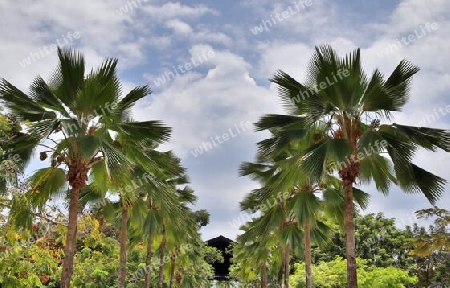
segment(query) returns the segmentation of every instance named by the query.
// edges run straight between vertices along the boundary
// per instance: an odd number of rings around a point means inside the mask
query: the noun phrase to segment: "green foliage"
[[[357,258],[358,272],[358,287],[365,288],[372,288],[376,287],[385,288],[398,288],[417,283],[417,277],[409,275],[408,271],[393,267],[380,267],[372,266],[370,261]],[[341,257],[337,257],[333,260],[328,262],[322,261],[317,265],[312,267],[313,287],[330,288],[339,288],[347,286],[346,275],[346,260]],[[305,263],[294,263],[295,270],[294,274],[290,276],[290,286],[297,288],[306,287],[305,278]]]
[[[220,250],[217,249],[217,248],[205,245],[204,245],[203,249],[204,257],[205,261],[210,264],[217,263],[222,263],[224,262],[224,258]]]
[[[11,227],[10,223],[0,226],[0,273],[0,284],[4,287],[21,288],[48,287],[57,288],[60,284],[60,277],[63,254],[63,243],[67,229],[62,225],[41,222],[33,225],[30,231]],[[101,222],[92,216],[86,214],[81,217],[78,224],[78,236],[77,241],[78,251],[75,256],[74,271],[72,282],[73,287],[80,288],[92,288],[117,287],[119,251],[119,244],[114,234],[108,232],[115,227]],[[176,262],[184,266],[183,270],[179,270],[184,274],[181,287],[205,287],[213,274],[212,266],[207,262],[223,261],[223,257],[217,249],[207,246],[198,238],[198,243],[194,245],[181,244],[183,248],[175,257]],[[145,243],[141,242],[128,249],[127,274],[127,287],[141,287],[142,283],[139,270],[145,269]],[[166,277],[166,282],[168,285],[171,261],[168,256],[164,261]],[[154,265],[153,282],[157,283],[157,268],[160,260],[154,255],[153,261]],[[155,253],[157,249],[155,244]]]
[[[420,210],[416,212],[418,218],[424,218],[435,217],[434,225],[430,227],[430,234],[420,238],[416,239],[413,244],[415,248],[411,253],[411,255],[416,255],[420,257],[425,257],[436,251],[446,251],[450,252],[450,232],[448,232],[450,227],[450,211],[449,211],[435,207],[431,209],[426,209]]]
[[[13,116],[9,115],[4,115],[0,113],[0,195],[6,195],[8,191],[6,189],[9,185],[17,182],[18,175],[22,173],[23,167],[23,162],[20,155],[12,153],[12,143],[14,138],[18,136],[21,130],[21,127],[19,123]],[[0,112],[4,110],[0,107]]]
[[[7,223],[0,228],[2,233],[2,243],[0,255],[0,283],[6,287],[59,287],[55,281],[59,278],[59,266],[62,254],[61,243],[56,242],[54,238],[56,227],[45,223],[34,224],[31,231],[28,231],[12,227]]]
[[[90,288],[111,287],[116,285],[119,249],[118,241],[114,238],[106,237],[101,231],[100,223],[96,219],[86,215],[81,220],[78,225],[80,238],[78,239],[79,251],[76,255],[75,260],[74,275],[72,280],[74,287]]]
[[[412,242],[413,234],[409,228],[402,230],[396,227],[395,223],[395,219],[386,218],[382,213],[374,214],[373,213],[355,218],[355,227],[356,253],[357,257],[364,259],[372,260],[373,265],[384,267],[392,266],[404,269],[409,269],[414,263],[414,258],[409,256],[410,244]],[[321,260],[329,261],[333,259],[337,256],[345,257],[344,244],[345,239],[343,233],[335,224],[330,237],[331,241],[327,246],[317,247],[314,249],[313,258],[317,263]]]
[[[450,234],[448,229],[450,225],[450,211],[435,207],[433,208],[420,210],[416,212],[418,218],[434,218],[434,225],[431,225],[428,232],[415,226],[412,231],[414,235],[414,240],[412,244],[414,248],[409,254],[417,256],[417,267],[416,272],[419,278],[420,287],[433,287],[438,285],[445,287],[450,286]]]

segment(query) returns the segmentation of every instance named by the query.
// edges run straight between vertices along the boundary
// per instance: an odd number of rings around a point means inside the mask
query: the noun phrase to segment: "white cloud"
[[[187,156],[189,151],[201,145],[202,141],[207,141],[211,137],[226,131],[240,121],[256,121],[261,112],[273,110],[277,99],[271,95],[267,89],[256,86],[254,81],[249,75],[250,65],[241,57],[230,52],[218,50],[214,50],[215,55],[196,69],[209,69],[204,75],[193,72],[178,76],[164,88],[163,92],[156,95],[146,108],[138,108],[138,114],[142,116],[147,115],[163,119],[174,128],[172,143],[178,153],[183,156]],[[205,51],[210,51],[212,47],[205,45],[196,45],[190,49],[191,57],[196,58]]]
[[[193,31],[190,25],[180,20],[169,20],[166,25],[168,26],[166,27],[173,29],[175,33],[180,34],[189,34]]]
[[[303,79],[306,72],[306,67],[309,61],[313,51],[313,47],[301,42],[293,43],[277,42],[267,43],[263,43],[258,46],[260,52],[261,58],[259,70],[259,76],[262,78],[268,78],[272,77],[276,70],[280,69],[297,79]]]
[[[217,11],[211,9],[204,5],[199,5],[192,7],[185,5],[183,5],[178,2],[170,2],[160,6],[150,5],[146,5],[142,8],[145,13],[149,16],[156,20],[160,20],[176,18],[197,18],[206,14],[210,14],[217,15]]]

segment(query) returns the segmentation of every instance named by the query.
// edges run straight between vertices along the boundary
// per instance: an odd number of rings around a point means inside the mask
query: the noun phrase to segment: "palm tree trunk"
[[[171,262],[170,275],[169,288],[172,288],[173,286],[173,282],[175,274],[175,256],[172,252],[170,256],[171,258]]]
[[[357,275],[356,256],[355,235],[355,231],[353,213],[353,186],[351,182],[344,181],[344,227],[346,239],[346,246],[347,268],[347,288],[357,288]]]
[[[290,262],[290,248],[289,244],[287,244],[285,249],[284,264],[284,286],[285,288],[289,288],[289,284]]]
[[[284,252],[285,254],[284,248],[282,252],[282,256],[281,259],[282,257],[281,265],[280,269],[278,273],[277,284],[278,286],[276,287],[282,287],[283,282],[284,268],[285,268],[284,265],[284,257],[285,259]]]
[[[162,227],[162,241],[159,248],[160,252],[160,257],[159,276],[159,281],[158,288],[163,288],[164,278],[164,253],[166,242],[165,224],[163,222]]]
[[[126,205],[126,203],[122,202],[121,225],[121,229],[119,238],[120,246],[119,260],[118,283],[118,287],[121,288],[125,288],[126,268],[126,260],[127,238],[127,229],[128,213],[128,209]]]
[[[261,265],[261,288],[266,288],[267,286],[267,275],[266,260],[264,260]]]
[[[312,263],[311,258],[311,229],[309,220],[307,220],[304,226],[305,240],[305,263],[306,283],[306,288],[312,288],[312,280],[311,267]]]
[[[64,259],[62,271],[61,281],[60,288],[70,288],[70,281],[73,273],[74,257],[76,250],[77,221],[78,212],[79,208],[79,198],[80,188],[72,188],[70,195],[68,223],[68,227],[66,241],[66,245],[64,251]]]
[[[152,253],[153,239],[153,235],[150,235],[147,239],[147,245],[146,264],[145,275],[144,288],[150,288],[151,286],[151,281],[152,263],[151,264],[152,257]]]

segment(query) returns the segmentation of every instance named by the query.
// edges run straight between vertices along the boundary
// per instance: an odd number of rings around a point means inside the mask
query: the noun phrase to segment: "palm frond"
[[[98,138],[92,135],[84,135],[86,136],[82,136],[75,139],[75,148],[78,155],[84,160],[89,160],[96,155],[99,151],[101,147],[101,140]]]
[[[319,214],[322,209],[320,202],[320,200],[317,196],[312,193],[308,191],[300,191],[295,193],[293,197],[289,200],[288,205],[290,211],[293,211],[296,216],[297,220],[300,224],[304,224],[311,219],[317,219]]]
[[[0,99],[3,105],[8,108],[11,112],[15,116],[20,120],[25,120],[33,122],[48,119],[55,119],[56,115],[54,112],[45,110],[44,108],[39,105],[31,98],[10,83],[4,79],[0,79]]]
[[[396,180],[394,174],[393,168],[389,160],[380,155],[374,154],[373,155],[367,156],[360,161],[360,173],[359,178],[364,182],[369,184],[372,180],[375,183],[377,190],[381,192],[386,195],[389,193],[389,188],[392,183],[396,184]]]
[[[412,76],[416,74],[419,70],[419,68],[406,60],[402,60],[397,66],[387,80],[384,80],[384,78],[380,71],[375,70],[372,76],[363,98],[363,110],[365,111],[384,112],[385,115],[389,120],[390,116],[389,111],[401,111],[402,107],[407,103],[409,96],[409,92],[411,84]]]
[[[434,205],[440,198],[445,192],[445,186],[447,182],[446,180],[427,171],[413,164],[411,165],[412,171],[412,177],[409,182],[405,182],[402,184],[406,184],[405,192],[419,192],[423,193],[430,203]]]
[[[309,98],[315,98],[319,97],[314,89],[310,87],[305,86],[298,82],[293,78],[282,70],[278,70],[270,80],[272,82],[278,85],[278,94],[281,99],[283,103],[284,108],[289,112],[293,113],[304,106],[304,102],[303,101]]]
[[[260,119],[255,125],[255,131],[262,131],[272,129],[288,128],[293,129],[304,129],[308,127],[305,124],[304,117],[287,115],[267,114],[260,118]]]
[[[128,93],[124,98],[119,101],[116,110],[115,114],[116,113],[120,114],[120,117],[126,111],[133,107],[136,102],[144,97],[148,95],[152,92],[149,86],[141,86],[135,88]]]
[[[161,143],[169,139],[170,138],[171,128],[167,127],[160,121],[147,121],[143,122],[130,122],[117,124],[117,127],[119,127],[121,134],[135,141],[139,142],[143,140],[150,142]]]
[[[71,110],[73,114],[77,115],[76,102],[78,92],[82,87],[84,82],[85,66],[84,58],[81,53],[69,49],[65,49],[58,47],[59,66],[51,78],[49,85],[51,89],[58,99],[67,107]]]
[[[27,194],[31,202],[34,207],[42,208],[49,199],[54,196],[60,196],[65,192],[67,188],[66,179],[66,175],[64,170],[60,168],[49,167],[37,170],[28,180],[30,184],[30,190]]]
[[[364,210],[367,209],[370,201],[370,194],[369,194],[365,192],[360,189],[353,187],[353,193],[354,203],[358,205],[360,208]]]
[[[407,103],[409,95],[409,91],[411,86],[412,75],[413,77],[420,69],[419,67],[406,60],[402,60],[397,66],[391,74],[385,83],[385,87],[389,90],[389,97],[392,101],[393,106],[396,110],[394,111],[400,111],[403,106]]]
[[[450,152],[450,131],[448,130],[432,128],[424,127],[419,127],[407,126],[394,123],[391,125],[396,128],[403,135],[408,138],[412,142],[417,145],[423,148],[427,149],[431,151],[437,151],[438,148],[443,150],[446,152]]]
[[[116,72],[116,68],[118,61],[117,59],[106,59],[98,69],[89,73],[85,79],[81,90],[77,95],[77,113],[82,113],[84,117],[91,115],[96,111],[98,115],[110,115],[112,112],[112,104],[117,102],[120,94],[121,86]]]
[[[63,104],[60,99],[56,96],[48,85],[41,76],[37,76],[34,80],[31,85],[30,90],[30,97],[39,105],[48,109],[60,112],[64,117],[70,118],[70,114],[66,110]]]
[[[351,152],[350,145],[346,139],[332,139],[326,138],[319,141],[315,144],[308,148],[305,152],[301,162],[301,166],[310,178],[312,182],[320,182],[321,178],[326,175],[328,164],[334,162],[338,163],[342,163],[349,159],[350,153]]]

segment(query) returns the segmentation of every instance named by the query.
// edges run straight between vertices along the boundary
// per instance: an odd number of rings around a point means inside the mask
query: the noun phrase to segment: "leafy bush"
[[[370,265],[370,261],[357,258],[358,272],[358,287],[365,288],[372,288],[376,287],[385,288],[399,288],[406,287],[405,285],[417,284],[417,277],[409,275],[408,271],[393,267],[378,267]],[[316,266],[312,266],[313,282],[313,287],[328,288],[338,288],[347,286],[346,275],[346,260],[341,257],[336,257],[335,259],[329,262],[322,261]],[[290,276],[290,281],[291,287],[299,288],[306,287],[305,267],[305,263],[294,263],[295,273]]]

